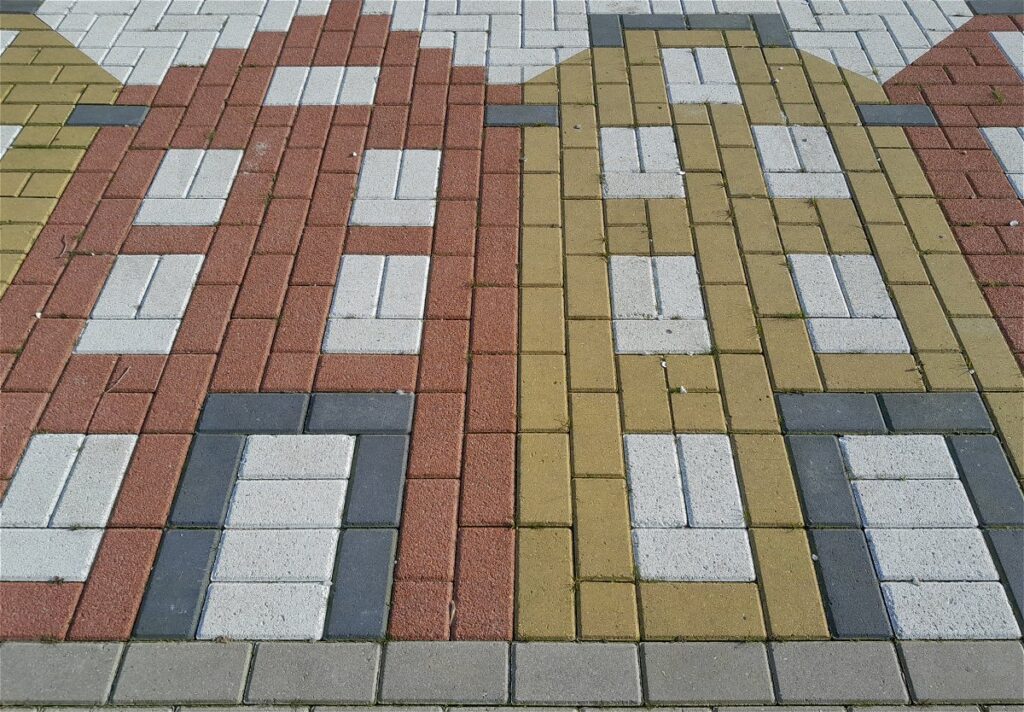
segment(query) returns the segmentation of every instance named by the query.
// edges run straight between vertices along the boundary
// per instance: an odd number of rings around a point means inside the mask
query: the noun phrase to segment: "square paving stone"
[[[198,430],[208,432],[237,433],[253,434],[258,433],[297,433],[301,431],[309,395],[296,393],[215,393],[208,396],[200,418]]]
[[[886,433],[887,429],[875,395],[867,394],[823,393],[819,394],[779,394],[778,400],[786,433]]]
[[[907,641],[900,645],[915,703],[961,703],[965,702],[998,703],[1020,703],[1024,696],[1024,649],[1019,641]]]
[[[518,703],[579,704],[625,704],[641,702],[640,671],[636,645],[611,643],[538,643],[515,643],[515,668],[514,701]]]
[[[112,698],[112,702],[131,704],[160,703],[211,703],[236,704],[241,702],[251,654],[251,645],[246,643],[196,642],[145,642],[129,644]]]
[[[272,704],[329,702],[333,703],[374,702],[380,654],[380,646],[370,643],[261,643],[257,646],[246,698],[246,702]]]
[[[306,431],[312,433],[322,433],[326,432],[355,434],[370,433],[408,433],[411,429],[414,401],[414,396],[410,394],[358,393],[319,393],[312,396],[309,419]]]
[[[993,427],[984,404],[978,393],[890,393],[879,396],[893,430],[897,432],[960,433],[991,433]]]
[[[869,702],[890,703],[907,702],[908,698],[895,648],[892,643],[863,641],[772,642],[771,649],[781,703],[862,703]]]
[[[476,642],[394,642],[387,645],[379,701],[413,703],[429,702],[446,703],[470,702],[481,703],[503,703],[508,701],[509,649],[506,643]]]
[[[115,675],[123,646],[119,643],[80,643],[62,644],[19,642],[5,642],[0,647],[0,703],[5,705],[20,704],[101,704],[105,702]]]
[[[644,670],[648,702],[659,703],[774,703],[774,695],[766,647],[759,643],[731,643],[701,642],[697,643],[647,643],[643,644]]]

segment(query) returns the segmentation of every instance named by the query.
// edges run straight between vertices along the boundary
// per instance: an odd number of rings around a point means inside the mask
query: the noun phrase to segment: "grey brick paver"
[[[923,105],[910,105],[862,104],[857,107],[863,123],[868,126],[937,126],[938,122],[930,107]]]
[[[1024,526],[1024,495],[996,436],[978,435],[974,436],[958,436],[949,438],[950,445],[972,499],[980,521],[987,525]]]
[[[222,703],[229,704],[241,702],[251,654],[251,645],[246,643],[158,642],[131,643],[125,653],[123,665],[112,696],[112,702],[133,704],[156,703]]]
[[[643,645],[644,671],[648,702],[665,703],[773,703],[774,697],[766,647],[759,643],[647,643]]]
[[[148,112],[149,107],[136,105],[100,105],[78,104],[72,111],[67,120],[67,125],[72,126],[141,126]]]
[[[636,647],[629,644],[605,643],[538,643],[515,643],[514,702],[563,704],[584,703],[595,704],[638,703],[642,701],[641,695],[639,662]]]
[[[379,696],[381,702],[419,703],[424,702],[456,703],[460,702],[503,703],[508,701],[509,653],[508,645],[504,643],[476,642],[398,642],[389,644],[385,652],[382,681]]]
[[[359,438],[352,474],[349,481],[346,512],[344,521],[347,526],[389,526],[396,527],[400,524],[402,494],[409,443],[408,437],[403,435],[364,435]]]
[[[908,701],[908,697],[894,646],[887,642],[857,641],[772,642],[771,650],[777,681],[780,701],[785,703],[872,702],[895,703]]]
[[[1003,569],[1007,586],[1007,591],[1016,603],[1019,611],[1024,610],[1024,553],[1024,529],[996,529],[988,531],[988,535]]]
[[[178,526],[198,526],[221,527],[225,519],[238,465],[244,448],[245,438],[239,435],[223,435],[197,434],[193,440],[187,465],[179,483],[178,491],[170,518],[170,524]]]
[[[859,526],[860,522],[850,485],[846,475],[837,438],[823,435],[799,435],[786,437],[793,460],[795,474],[799,482],[807,524],[814,525]]]
[[[0,643],[0,704],[100,704],[105,701],[113,681],[123,645],[119,643],[81,643],[59,644],[20,642]]]
[[[307,433],[336,432],[355,434],[362,433],[408,433],[411,428],[414,398],[411,394],[318,393],[312,396]]]
[[[559,113],[557,105],[488,105],[485,109],[485,125],[492,126],[558,126]]]
[[[993,426],[979,394],[975,393],[893,393],[880,395],[880,399],[894,431],[899,432],[948,432],[961,433],[976,432],[987,433],[992,432]]]
[[[324,631],[325,638],[376,639],[384,637],[386,629],[397,537],[394,529],[345,529],[340,542],[329,609]]]
[[[886,427],[876,398],[873,394],[822,393],[818,394],[779,394],[778,400],[786,433],[886,433]]]
[[[863,531],[859,529],[810,529],[809,533],[817,559],[824,590],[831,616],[831,627],[834,633],[841,637],[876,638],[887,638],[891,636],[891,629]]]
[[[371,643],[289,643],[273,642],[258,644],[246,695],[247,702],[280,704],[294,702],[374,702],[380,647]]]
[[[215,393],[208,396],[199,423],[198,430],[208,432],[245,433],[297,433],[301,431],[309,395],[297,393]]]
[[[906,672],[915,702],[934,703],[958,702],[1005,703],[1018,703],[1024,699],[1024,649],[1019,641],[908,641],[900,644]]]

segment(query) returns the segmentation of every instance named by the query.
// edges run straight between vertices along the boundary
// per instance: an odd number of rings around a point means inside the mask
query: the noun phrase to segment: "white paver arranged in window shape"
[[[809,126],[762,126],[752,126],[756,146],[770,196],[780,198],[850,198],[850,192],[826,128]]]
[[[433,226],[435,219],[441,152],[436,150],[406,150],[372,149],[364,152],[349,222],[353,225],[384,226]]]
[[[0,30],[0,53],[7,49],[14,41],[20,32],[13,30]]]
[[[203,260],[203,255],[119,255],[116,260],[75,348],[76,353],[109,353],[164,354],[169,353],[194,288]]]
[[[726,104],[741,104],[742,100],[727,48],[667,48],[662,50],[662,60],[668,89],[670,104],[699,104],[703,103]]]
[[[288,66],[275,68],[272,80],[264,100],[264,105],[294,106],[299,105],[372,105],[375,96],[380,67],[354,67],[332,66],[298,67]]]
[[[215,225],[219,220],[239,166],[243,152],[239,150],[213,149],[170,149],[166,153],[144,199],[134,222],[139,225]]]
[[[819,353],[909,353],[910,347],[874,257],[867,255],[792,254],[788,257],[792,274],[814,350]]]
[[[614,336],[616,352],[629,354],[710,353],[711,345],[695,258],[691,256],[612,256],[609,261]]]
[[[422,256],[346,255],[342,260],[322,349],[326,353],[368,353],[413,354],[419,353],[430,258]]]
[[[840,437],[840,446],[883,596],[895,633],[900,639],[959,639],[1016,638],[1021,634],[967,492],[961,481],[945,439],[938,434],[917,435],[853,435]]]
[[[753,581],[755,577],[751,551],[729,437],[725,435],[693,434],[629,434],[624,437],[635,553],[640,577],[645,580],[680,581]]]
[[[600,132],[601,154],[603,181],[603,194],[605,198],[680,198],[685,196],[683,176],[680,166],[673,128],[668,126],[652,126],[635,128],[602,128]]]
[[[1,159],[11,146],[23,127],[22,126],[9,124],[0,124],[0,157]]]
[[[0,581],[85,581],[88,577],[137,441],[136,435],[38,434],[32,437],[16,470],[0,509]]]
[[[322,637],[356,437],[349,435],[290,434],[248,436],[214,565],[197,638],[314,640]]]
[[[997,157],[1015,191],[1020,198],[1024,199],[1024,127],[989,127],[980,129]]]
[[[1016,70],[1023,80],[1024,78],[1024,32],[1014,31],[998,31],[990,33],[993,39]]]

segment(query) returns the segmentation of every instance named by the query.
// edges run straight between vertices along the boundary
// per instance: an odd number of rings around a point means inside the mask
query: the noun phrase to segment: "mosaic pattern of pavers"
[[[503,3],[330,0],[195,1],[4,0],[0,5],[0,658],[3,702],[34,704],[467,702],[559,704],[1021,702],[1024,653],[1024,13],[1005,0],[641,0]],[[57,676],[76,655],[94,677]]]

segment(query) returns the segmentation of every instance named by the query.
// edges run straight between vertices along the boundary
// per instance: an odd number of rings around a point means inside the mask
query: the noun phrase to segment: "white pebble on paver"
[[[350,475],[355,439],[352,435],[308,435],[248,435],[238,477],[242,479],[329,479],[346,478]]]
[[[826,128],[811,126],[781,126],[761,125],[752,127],[755,143],[770,196],[778,198],[850,198],[850,192]]]
[[[650,126],[635,128],[600,128],[600,150],[603,180],[603,194],[605,198],[680,198],[685,196],[684,182],[680,166],[673,128],[668,126]]]
[[[986,127],[981,130],[1000,163],[1009,181],[1020,198],[1024,199],[1024,127]]]
[[[609,262],[613,325],[616,353],[710,353],[710,339],[695,258],[691,256],[611,256]]]
[[[410,354],[419,353],[429,269],[429,257],[421,256],[345,255],[342,260],[323,345],[323,351],[329,353],[395,353]]]
[[[373,105],[380,71],[380,67],[354,67],[332,66],[300,67],[276,67],[263,104],[275,106],[319,105]]]
[[[244,153],[240,150],[216,149],[169,149],[165,154],[135,218],[135,225],[214,225],[218,223]]]
[[[916,435],[850,435],[841,437],[839,442],[851,479],[958,479],[958,474],[945,440],[941,435],[928,434]]]
[[[0,580],[48,581],[56,577],[70,581],[84,581],[90,570],[138,439],[136,435],[37,434],[32,437],[19,463],[0,508]]]
[[[76,353],[169,354],[189,301],[204,258],[200,255],[118,255],[75,348]]]
[[[228,638],[238,640],[274,640],[278,639],[297,640],[315,640],[321,637],[325,620],[330,587],[321,583],[213,583],[209,587],[202,617],[196,637],[200,639]]]
[[[662,49],[662,59],[670,103],[675,104],[699,104],[703,103],[726,104],[741,104],[742,100],[727,48],[668,48]]]
[[[434,225],[441,156],[441,151],[412,149],[405,150],[371,149],[364,152],[349,221],[350,225],[428,227]]]
[[[22,129],[22,126],[10,124],[0,124],[0,158],[2,158],[13,143]]]
[[[882,584],[882,590],[896,636],[901,639],[1018,639],[1021,634],[1003,586],[995,582],[924,582],[918,583],[892,582]]]

